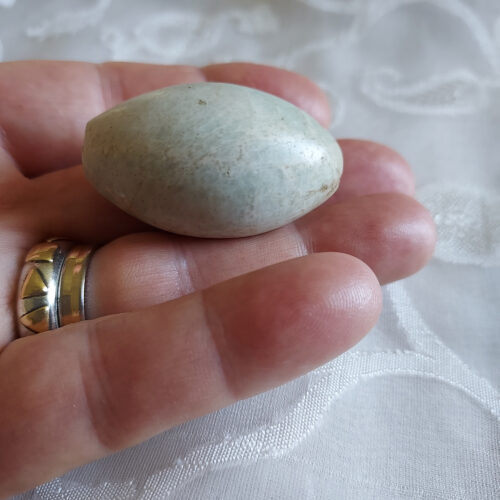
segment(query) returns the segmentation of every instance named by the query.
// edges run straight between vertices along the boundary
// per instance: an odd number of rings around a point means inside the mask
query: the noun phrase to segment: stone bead
[[[322,203],[334,193],[339,184],[343,164],[341,150],[332,135],[305,112],[278,97],[248,87],[219,83],[198,83],[169,87],[148,93],[124,102],[96,117],[87,124],[83,152],[83,163],[86,176],[101,194],[126,212],[154,226],[170,232],[199,237],[228,238],[259,234],[282,226],[302,216]]]

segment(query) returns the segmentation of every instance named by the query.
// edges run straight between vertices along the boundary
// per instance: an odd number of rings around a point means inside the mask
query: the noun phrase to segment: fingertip
[[[413,274],[423,268],[433,256],[437,240],[437,232],[434,220],[429,210],[413,198],[406,197],[408,206],[406,215],[407,225],[407,232],[408,236],[405,241],[404,252],[410,262],[414,264],[409,274]]]
[[[330,289],[330,313],[343,321],[342,325],[337,338],[339,353],[346,351],[362,339],[371,329],[376,324],[382,308],[382,294],[378,278],[370,267],[359,259],[351,255],[342,253],[320,253],[315,255],[324,260],[324,264],[322,279],[326,281]]]
[[[393,247],[392,252],[394,257],[389,265],[379,273],[379,279],[382,284],[398,280],[413,274],[423,268],[433,255],[436,242],[436,227],[430,212],[412,197],[401,194],[392,194],[393,213],[392,218],[392,233]]]
[[[436,228],[432,217],[428,210],[412,197],[399,193],[389,193],[385,194],[368,196],[365,202],[370,203],[370,197],[376,197],[378,217],[370,227],[372,242],[379,242],[378,246],[372,245],[372,249],[365,248],[366,258],[362,259],[375,269],[380,282],[384,284],[404,278],[413,274],[422,269],[432,256],[436,241]],[[391,258],[384,258],[379,252],[383,252]]]
[[[359,260],[346,254],[324,253],[299,258],[269,267],[215,287],[206,293],[209,315],[216,318],[215,338],[224,359],[226,375],[238,397],[247,397],[285,382],[306,372],[343,353],[362,338],[376,323],[381,307],[381,294],[378,282],[372,271]]]
[[[415,186],[415,178],[409,163],[396,151],[384,145],[372,141],[356,139],[339,139],[339,144],[342,150],[344,159],[344,171],[339,190],[333,195],[332,200],[337,202],[357,196],[387,192],[398,192],[410,196],[414,196]]]
[[[237,84],[259,89],[282,98],[294,104],[310,114],[324,127],[328,127],[331,120],[330,104],[326,95],[316,84],[306,77],[295,72],[271,66],[249,63],[225,63],[206,66],[202,70],[207,80],[217,82],[231,82]]]

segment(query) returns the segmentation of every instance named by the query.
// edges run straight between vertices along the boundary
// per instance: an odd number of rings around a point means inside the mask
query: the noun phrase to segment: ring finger
[[[355,256],[369,265],[382,283],[395,280],[411,274],[423,266],[431,255],[434,243],[434,229],[429,213],[411,197],[395,193],[366,195],[336,204],[327,204],[295,223],[256,237],[228,240],[198,239],[162,233],[147,233],[128,235],[102,247],[95,255],[89,273],[88,314],[91,318],[138,309],[176,298],[259,268],[314,252],[342,252]]]

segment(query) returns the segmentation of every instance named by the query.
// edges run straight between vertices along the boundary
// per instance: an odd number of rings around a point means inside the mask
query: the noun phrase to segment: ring
[[[70,240],[55,238],[36,245],[28,252],[20,278],[17,308],[19,332],[21,337],[51,330],[73,323],[85,320],[85,288],[86,276],[92,254],[96,248],[88,245],[80,245]]]

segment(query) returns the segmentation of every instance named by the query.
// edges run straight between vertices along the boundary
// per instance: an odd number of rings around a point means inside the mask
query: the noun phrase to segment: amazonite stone
[[[129,100],[94,118],[87,124],[83,152],[83,163],[86,176],[102,195],[128,213],[156,227],[176,233],[200,237],[226,238],[254,235],[280,227],[300,217],[324,202],[337,189],[342,171],[342,156],[339,146],[330,133],[306,113],[286,101],[255,89],[223,83],[199,83],[164,88]]]

